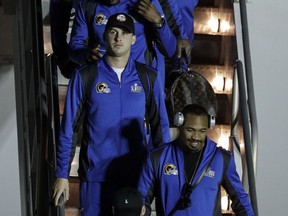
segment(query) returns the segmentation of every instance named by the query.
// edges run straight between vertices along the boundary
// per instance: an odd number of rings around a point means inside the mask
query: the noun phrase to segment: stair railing
[[[49,198],[51,203],[50,208],[49,216],[65,216],[65,205],[54,207],[52,195],[53,193],[53,188],[54,182],[56,178],[55,176],[56,166],[56,149],[58,141],[58,137],[60,124],[59,103],[58,80],[57,65],[56,65],[54,56],[49,54],[46,58],[46,67],[47,93],[48,115],[48,132],[49,136],[48,140],[46,156],[48,177],[48,189],[50,193],[50,197]]]
[[[249,95],[245,84],[249,85],[245,81],[242,61],[238,60],[235,65],[235,69],[233,83],[232,105],[231,138],[233,143],[233,147],[235,146],[240,154],[241,154],[242,168],[243,173],[242,178],[243,185],[245,189],[249,191],[250,200],[254,211],[255,216],[258,216],[257,198],[256,193],[255,174],[254,163],[256,154],[252,152],[256,150],[257,143],[254,141],[257,140],[257,133],[253,133],[258,130],[257,125],[255,126],[251,120],[251,116],[254,116],[254,120],[256,113],[250,111],[254,109],[249,108],[250,104],[248,102]],[[242,125],[244,142],[244,149],[240,149],[240,143],[238,139],[238,133],[239,117],[241,117],[241,121]]]

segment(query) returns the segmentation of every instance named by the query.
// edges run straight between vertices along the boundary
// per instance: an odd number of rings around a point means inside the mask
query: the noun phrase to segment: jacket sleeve
[[[153,146],[150,149],[158,146],[164,143],[170,142],[170,135],[169,124],[168,115],[166,109],[164,94],[163,90],[160,83],[159,78],[161,76],[157,76],[156,80],[155,81],[153,89],[153,93],[150,106],[148,111],[150,117],[149,121],[151,129],[152,142]]]
[[[83,108],[82,94],[83,90],[82,80],[80,75],[78,71],[76,71],[72,77],[69,82],[66,98],[64,111],[61,123],[60,131],[59,136],[59,141],[57,147],[57,153],[56,157],[57,163],[56,177],[61,178],[68,178],[72,161],[74,156],[75,151],[77,142],[77,130],[75,126],[79,121]]]
[[[51,32],[51,42],[53,51],[59,60],[68,59],[68,49],[67,34],[69,26],[70,17],[70,13],[72,9],[73,4],[73,0],[68,1],[56,0],[50,0],[49,13]]]
[[[142,194],[143,198],[143,203],[145,204],[146,208],[146,214],[144,215],[150,215],[151,211],[151,204],[154,198],[154,189],[155,185],[154,172],[153,166],[151,161],[151,157],[150,153],[147,157],[146,163],[144,165],[142,169],[142,172],[139,180],[138,189],[141,194]]]
[[[78,64],[83,65],[81,64],[86,64],[86,60],[85,56],[89,50],[89,46],[88,48],[87,44],[89,33],[88,28],[85,16],[85,12],[83,8],[81,2],[78,6],[72,28],[69,46],[69,56],[70,60]]]
[[[226,172],[224,176],[223,186],[232,201],[232,205],[231,206],[236,216],[254,216],[252,206],[248,198],[248,194],[243,189],[241,181],[237,172],[235,162],[233,157],[231,154],[231,158],[228,165]]]
[[[177,39],[188,39],[188,37],[185,31],[185,29],[182,21],[182,17],[177,3],[176,0],[159,0],[161,6],[163,10],[168,25]]]
[[[175,35],[172,32],[170,28],[167,23],[165,16],[158,0],[153,0],[152,2],[155,7],[156,7],[162,18],[163,17],[165,20],[164,25],[160,28],[158,28],[154,27],[155,31],[155,41],[158,48],[162,55],[169,58],[173,56],[176,50],[176,46],[177,42]]]

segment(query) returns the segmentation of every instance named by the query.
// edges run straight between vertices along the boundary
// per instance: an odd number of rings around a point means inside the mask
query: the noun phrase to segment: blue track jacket
[[[117,75],[111,67],[104,56],[98,62],[98,74],[94,81],[92,91],[86,103],[83,99],[83,81],[81,75],[82,68],[76,70],[69,83],[61,126],[59,144],[57,150],[57,167],[56,176],[60,178],[69,178],[70,164],[73,158],[76,145],[77,133],[75,129],[75,125],[79,120],[80,113],[86,108],[86,118],[84,119],[83,128],[84,137],[81,146],[79,164],[79,176],[82,180],[93,181],[119,180],[123,177],[123,181],[128,181],[129,175],[136,176],[136,171],[140,172],[142,163],[146,156],[147,151],[162,143],[170,140],[168,116],[166,111],[164,98],[159,85],[158,78],[156,79],[153,90],[153,102],[150,109],[153,110],[154,120],[162,133],[161,137],[157,137],[157,143],[153,143],[154,146],[148,145],[145,138],[147,134],[147,129],[144,124],[146,96],[144,90],[135,67],[135,61],[130,58],[122,74],[121,83],[119,81]]]
[[[226,170],[224,170],[224,162],[222,152],[229,154],[224,150],[220,150],[213,141],[207,138],[205,149],[203,153],[203,158],[199,165],[191,185],[195,183],[216,151],[216,154],[200,182],[192,192],[191,199],[191,207],[181,210],[175,212],[174,216],[221,216],[221,207],[220,186],[224,187],[232,201],[232,208],[236,215],[240,216],[253,216],[254,214],[246,192],[244,191],[239,177],[237,173],[234,159],[229,152],[230,160]],[[147,206],[152,201],[155,194],[156,200],[156,208],[158,216],[168,215],[176,205],[181,195],[181,191],[183,186],[186,182],[183,151],[177,144],[177,139],[171,143],[152,151],[147,159],[147,163],[140,178],[139,190],[146,199],[145,201]]]
[[[93,32],[90,37],[89,46],[85,46],[89,33],[88,29],[90,29],[89,23],[86,19],[85,14],[85,10],[80,2],[78,7],[73,25],[69,47],[70,59],[79,64],[85,64],[86,62],[85,56],[90,48],[88,47],[95,47],[97,43],[104,54],[106,48],[105,42],[103,39],[103,35],[108,18],[113,14],[123,12],[131,15],[135,21],[135,26],[136,42],[131,49],[131,54],[132,58],[138,61],[152,66],[158,70],[158,75],[162,86],[164,86],[165,76],[165,66],[164,57],[172,57],[176,49],[176,38],[165,21],[163,28],[154,28],[152,24],[147,21],[140,15],[136,12],[135,8],[136,0],[121,0],[117,5],[104,5],[100,3],[97,4],[94,16],[93,26],[91,31]],[[151,0],[152,4],[156,7],[160,15],[164,17],[164,14],[158,0]],[[154,42],[147,43],[148,37],[154,39]],[[155,54],[151,53],[151,45],[154,49]]]

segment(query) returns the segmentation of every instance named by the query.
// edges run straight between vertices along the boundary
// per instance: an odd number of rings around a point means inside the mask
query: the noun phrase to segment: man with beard
[[[207,216],[221,215],[221,186],[224,188],[232,201],[232,208],[235,214],[239,216],[254,216],[253,210],[247,195],[242,186],[241,181],[237,173],[234,159],[231,153],[219,147],[211,140],[207,136],[207,132],[210,125],[210,117],[205,109],[198,105],[194,104],[185,106],[182,113],[177,113],[175,117],[175,125],[178,125],[180,130],[179,137],[170,143],[152,151],[148,156],[147,163],[144,167],[140,180],[138,189],[145,198],[145,202],[148,212],[152,200],[156,197],[156,209],[157,215],[166,216],[188,215]]]

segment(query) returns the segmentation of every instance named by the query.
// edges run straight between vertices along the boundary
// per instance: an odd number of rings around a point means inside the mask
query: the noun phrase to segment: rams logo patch
[[[101,82],[97,84],[96,87],[96,92],[99,93],[110,93],[111,92],[110,88],[109,88],[107,83]]]
[[[107,20],[105,15],[103,14],[97,14],[95,18],[95,21],[97,25],[106,24]]]
[[[166,164],[164,167],[164,174],[167,175],[178,175],[178,171],[176,166],[174,164],[170,163],[171,164]]]

